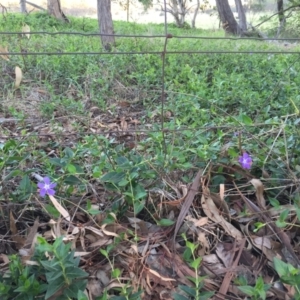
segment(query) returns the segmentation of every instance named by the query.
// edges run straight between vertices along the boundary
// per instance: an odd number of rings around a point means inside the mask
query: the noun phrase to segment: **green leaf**
[[[285,209],[284,211],[280,213],[279,219],[281,222],[285,221],[289,214],[290,210],[289,209]]]
[[[128,185],[129,181],[127,179],[123,178],[119,183],[118,181],[118,186],[123,187],[127,185]]]
[[[65,269],[65,273],[68,278],[69,279],[73,279],[71,280],[78,278],[76,279],[81,278],[83,278],[88,276],[88,273],[87,273],[80,268],[74,266],[72,267],[68,267]]]
[[[184,238],[186,241],[186,247],[188,247],[191,251],[193,254],[194,252],[197,247],[197,245],[187,240],[186,239],[185,235]]]
[[[68,147],[67,147],[64,149],[65,157],[69,158],[73,158],[74,157],[74,153],[72,149]]]
[[[99,250],[102,255],[106,257],[108,257],[108,253],[105,249],[101,249]]]
[[[19,176],[23,174],[24,173],[20,170],[14,170],[10,172],[4,179],[4,181],[11,179],[13,177]]]
[[[190,261],[190,266],[195,269],[198,269],[200,265],[202,259],[200,258],[202,257],[198,257],[198,258],[191,262]]]
[[[62,289],[65,284],[64,280],[58,279],[57,280],[49,282],[45,297],[45,299],[47,299],[54,295],[55,293],[61,289]]]
[[[268,199],[270,203],[273,207],[278,208],[280,207],[280,202],[275,198],[273,198],[269,197]]]
[[[70,299],[76,299],[76,297],[78,293],[79,290],[84,291],[86,287],[87,281],[88,280],[76,280],[78,281],[74,281],[71,285],[66,287],[63,294]]]
[[[277,220],[275,223],[277,227],[282,228],[286,227],[287,225],[288,224],[284,221]]]
[[[133,167],[130,164],[129,160],[125,157],[123,156],[118,157],[116,158],[116,162],[118,166],[122,166],[123,168],[126,167]]]
[[[196,292],[195,289],[188,286],[183,285],[179,285],[179,288],[185,292],[187,294],[192,297],[195,297],[196,296]]]
[[[145,198],[147,196],[147,192],[145,191],[144,187],[139,184],[137,184],[133,189],[134,196],[134,200],[139,200]]]
[[[93,178],[99,178],[102,174],[102,168],[98,167],[100,166],[95,166],[93,169]]]
[[[192,254],[192,252],[190,248],[186,248],[183,254],[183,257],[184,261],[189,262],[191,258]]]
[[[258,277],[256,281],[255,288],[258,290],[263,290],[264,288],[264,282],[262,277],[260,277],[262,276]]]
[[[51,204],[46,204],[45,208],[46,210],[49,214],[50,215],[55,218],[59,218],[60,216],[60,212]]]
[[[163,219],[155,221],[157,222],[157,225],[162,226],[170,226],[174,224],[175,222],[175,221],[168,219]]]
[[[74,174],[76,174],[77,171],[75,166],[72,164],[68,164],[66,167],[69,173]]]
[[[173,294],[173,299],[176,300],[188,300],[190,299],[180,294],[176,293]]]
[[[61,272],[61,268],[58,261],[56,260],[49,260],[47,261],[42,261],[40,262],[45,269],[50,272],[59,272],[57,273]],[[51,277],[50,278],[51,280]]]
[[[257,222],[254,224],[255,228],[253,231],[256,232],[260,230],[261,228],[265,227],[266,224],[259,222]]]
[[[274,257],[273,261],[274,265],[276,271],[280,277],[286,275],[290,274],[289,273],[288,268],[288,264],[279,259],[275,257]]]
[[[138,215],[143,209],[145,205],[145,201],[135,201],[133,205],[134,205],[134,211],[135,215]]]
[[[37,237],[38,246],[42,247],[42,248],[44,252],[48,251],[52,252],[53,250],[53,249],[52,245],[49,244],[46,240],[46,239],[40,236]]]
[[[61,167],[65,167],[66,165],[65,161],[64,163],[60,158],[51,158],[50,157],[49,162],[53,165]]]
[[[210,292],[206,291],[205,292],[201,292],[201,294],[199,300],[207,300],[212,298],[214,294],[214,292]]]
[[[256,295],[256,291],[254,287],[248,286],[240,286],[237,288],[247,295],[251,296],[255,296]]]
[[[252,125],[253,123],[252,119],[248,116],[244,114],[240,114],[242,115],[239,115],[238,120],[242,123],[246,125]]]
[[[69,175],[71,176],[66,176],[64,180],[64,183],[68,185],[75,185],[83,183],[81,181],[81,180],[73,175]]]
[[[121,273],[120,269],[116,268],[114,269],[113,269],[112,273],[112,277],[115,278],[116,278],[120,277]]]
[[[56,280],[57,280],[60,276],[63,281],[63,275],[62,271],[60,267],[59,267],[57,268],[53,271],[51,272],[47,272],[46,274],[46,278],[48,282],[50,282]]]
[[[123,179],[125,178],[126,174],[123,172],[109,172],[100,178],[101,183],[102,182],[107,182],[117,184]]]
[[[81,300],[88,300],[88,298],[82,290],[79,290],[77,294],[77,295],[76,299]]]
[[[140,297],[143,293],[143,291],[138,291],[136,292],[131,294],[130,296],[130,300],[139,300],[142,298]]]
[[[20,189],[21,189],[25,192],[31,192],[32,190],[31,182],[29,177],[28,175],[24,175],[19,185]]]

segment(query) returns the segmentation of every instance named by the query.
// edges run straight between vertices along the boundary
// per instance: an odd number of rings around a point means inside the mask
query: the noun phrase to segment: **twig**
[[[282,11],[276,13],[272,15],[260,23],[254,26],[255,27],[257,27],[261,25],[269,20],[280,13],[283,13],[291,9],[295,8],[300,7],[299,3],[298,5],[294,5],[287,8]]]

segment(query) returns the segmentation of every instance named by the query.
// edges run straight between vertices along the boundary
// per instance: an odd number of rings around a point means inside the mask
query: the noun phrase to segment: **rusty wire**
[[[101,36],[113,36],[117,38],[164,38],[171,33],[166,32],[166,34],[162,35],[140,35],[118,34],[110,34],[92,33],[70,32],[56,32],[38,31],[33,32],[28,32],[28,34],[33,35],[76,35],[89,37],[90,36],[100,37]],[[257,41],[300,41],[300,38],[271,38],[265,37],[267,38],[251,37],[218,37],[196,36],[180,36],[171,34],[173,38],[184,39],[188,39],[211,40],[235,40],[233,41],[241,40],[241,41],[245,40],[252,41],[250,40]],[[13,32],[7,31],[9,32],[0,32],[0,35],[22,35],[27,32]]]

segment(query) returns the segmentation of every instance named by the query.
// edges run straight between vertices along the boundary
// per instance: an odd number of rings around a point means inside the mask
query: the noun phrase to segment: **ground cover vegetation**
[[[161,55],[166,39],[152,36],[165,34],[163,25],[114,22],[115,34],[143,35],[147,37],[116,37],[116,48],[104,54],[65,54],[69,52],[102,52],[99,36],[60,34],[56,32],[98,33],[97,21],[86,18],[70,18],[71,22],[65,25],[43,13],[25,15],[9,14],[0,19],[1,32],[18,32],[27,28],[27,34],[1,34],[1,75],[0,156],[1,179],[0,260],[0,299],[213,299],[221,299],[300,299],[299,258],[297,247],[299,243],[300,198],[298,189],[300,166],[299,146],[300,66],[298,54],[286,54],[287,51],[299,52],[297,43],[239,39],[202,39],[198,37],[223,37],[224,33],[192,29],[179,29],[169,23],[168,32],[172,35],[167,44],[167,51],[200,51],[204,53],[168,53]],[[33,52],[53,52],[52,55],[28,55]],[[28,34],[28,28],[33,32],[49,32],[54,34]],[[19,55],[4,55],[7,50]],[[135,51],[140,54],[121,54]],[[177,38],[192,36],[199,38]]]

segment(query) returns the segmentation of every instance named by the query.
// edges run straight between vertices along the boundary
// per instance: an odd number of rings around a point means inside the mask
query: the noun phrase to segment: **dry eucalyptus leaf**
[[[52,202],[52,203],[55,207],[60,213],[67,221],[70,221],[71,219],[69,214],[61,205],[52,195],[49,195],[49,197]]]
[[[109,224],[105,224],[101,226],[101,228],[104,234],[108,236],[111,236],[118,237],[120,236],[116,233],[111,231],[106,230],[105,227]]]
[[[29,25],[26,24],[22,26],[22,31],[23,35],[27,37],[29,40],[30,36],[30,29]]]
[[[238,240],[244,239],[243,238],[243,236],[241,232],[230,223],[226,221],[220,213],[219,209],[218,209],[213,200],[210,194],[209,188],[203,187],[203,193],[201,199],[201,204],[205,214],[210,219],[221,226],[222,226],[225,231],[230,235]]]
[[[16,89],[19,88],[20,85],[22,80],[22,71],[17,65],[15,68],[15,77],[16,75],[15,82],[15,87]]]

